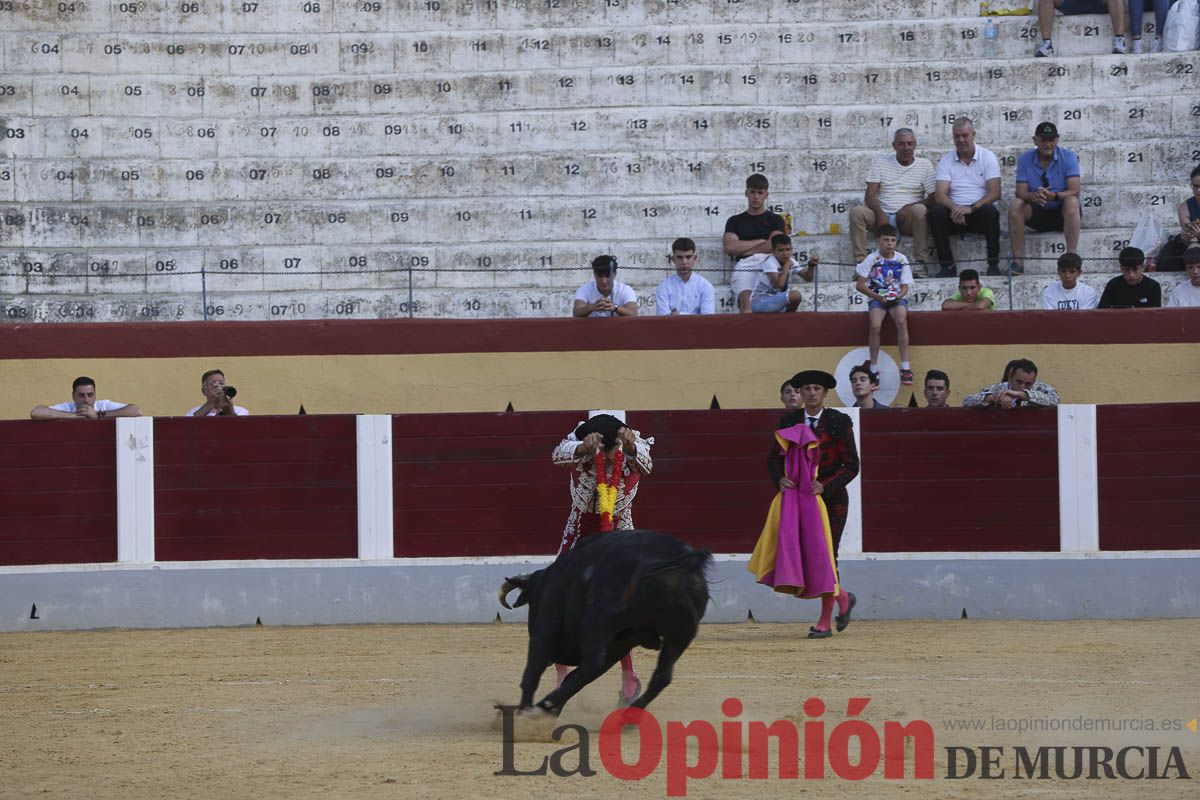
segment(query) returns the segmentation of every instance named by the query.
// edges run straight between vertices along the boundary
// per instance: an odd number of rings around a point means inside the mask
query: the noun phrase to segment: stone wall
[[[701,243],[701,271],[718,285],[721,309],[732,309],[720,239],[726,217],[743,209],[744,176],[762,170],[773,180],[772,207],[793,213],[802,250],[819,250],[826,265],[804,304],[834,311],[860,307],[851,287],[846,209],[860,200],[866,167],[899,126],[915,128],[920,154],[935,160],[951,146],[949,128],[958,115],[976,119],[979,143],[996,150],[1004,165],[1004,196],[1012,196],[1015,160],[1042,119],[1054,120],[1083,163],[1085,280],[1101,285],[1143,211],[1155,212],[1170,229],[1200,147],[1197,53],[1112,57],[1107,17],[1059,18],[1054,59],[1032,59],[1037,37],[1034,17],[1000,17],[997,57],[983,60],[983,20],[969,0],[671,0],[641,3],[630,0],[120,0],[0,0],[0,317],[9,322],[144,320],[553,316],[565,313],[593,255],[615,252],[648,311],[673,237],[687,235]],[[1033,308],[1063,246],[1060,235],[1029,237],[1029,275],[999,292],[1002,307]],[[952,287],[945,280],[919,284],[912,308],[933,310]],[[981,240],[956,243],[961,262],[982,257]]]

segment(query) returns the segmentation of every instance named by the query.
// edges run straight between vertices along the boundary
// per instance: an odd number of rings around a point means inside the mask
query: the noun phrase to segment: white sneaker
[[[1136,55],[1140,55],[1144,53],[1142,40],[1140,37],[1133,39],[1132,48],[1131,52]]]
[[[1049,39],[1042,39],[1042,40],[1035,52],[1033,57],[1050,57],[1054,56],[1054,51],[1052,41]]]
[[[1112,42],[1112,54],[1126,54],[1127,50],[1126,42],[1124,35],[1114,36]]]
[[[1156,36],[1151,45],[1150,53],[1163,53],[1163,41],[1161,37]]]

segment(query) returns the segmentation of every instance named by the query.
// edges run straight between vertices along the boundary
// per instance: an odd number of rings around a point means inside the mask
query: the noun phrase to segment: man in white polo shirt
[[[927,210],[934,202],[935,178],[934,168],[930,160],[914,156],[917,144],[912,128],[901,128],[894,133],[892,145],[895,154],[884,154],[875,159],[867,172],[864,204],[850,209],[849,224],[855,264],[863,262],[870,250],[868,232],[874,234],[881,225],[892,224],[903,234],[913,236],[912,254],[915,260],[912,270],[917,277],[927,277],[924,264],[928,250]]]
[[[957,270],[950,244],[950,234],[970,232],[984,234],[987,242],[987,275],[999,275],[1000,229],[1000,214],[994,204],[1000,198],[1001,182],[999,162],[994,153],[976,144],[973,122],[969,118],[959,117],[952,128],[955,151],[945,154],[936,168],[935,203],[928,216],[941,269],[936,278],[957,277]]]
[[[97,401],[95,380],[86,376],[80,376],[73,381],[71,401],[50,406],[39,405],[32,409],[30,416],[35,420],[64,419],[93,419],[109,417],[139,417],[142,413],[137,405],[101,399]]]
[[[630,286],[615,280],[618,266],[616,257],[611,255],[602,255],[595,258],[592,263],[594,279],[580,287],[575,294],[572,315],[577,318],[590,317],[623,317],[638,316],[637,294]]]

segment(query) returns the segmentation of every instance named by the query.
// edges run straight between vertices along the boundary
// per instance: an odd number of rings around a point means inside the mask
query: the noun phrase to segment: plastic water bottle
[[[983,57],[987,59],[993,59],[997,58],[998,42],[998,27],[993,20],[989,17],[985,26],[984,32]]]

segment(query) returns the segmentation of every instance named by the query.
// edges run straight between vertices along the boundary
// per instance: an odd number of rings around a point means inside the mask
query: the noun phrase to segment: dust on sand
[[[0,797],[81,796],[127,800],[186,795],[200,797],[461,798],[664,797],[665,763],[642,782],[621,781],[606,774],[597,752],[597,731],[616,700],[618,676],[614,669],[569,703],[559,723],[586,727],[593,777],[496,776],[504,765],[494,703],[516,703],[527,638],[523,624],[467,626],[363,626],[0,634]],[[1182,726],[1200,713],[1200,677],[1194,663],[1200,620],[1059,622],[856,622],[844,633],[820,642],[803,638],[808,625],[705,625],[677,666],[674,682],[650,708],[659,720],[722,722],[721,701],[737,696],[746,708],[738,720],[806,720],[802,703],[811,696],[826,702],[826,734],[845,718],[848,697],[871,698],[863,717],[879,730],[885,720],[929,720],[936,736],[934,780],[884,780],[881,768],[864,782],[828,776],[822,781],[759,780],[692,780],[689,798],[760,798],[802,792],[833,798],[941,797],[1162,798],[1197,796],[1192,780],[1016,780],[946,780],[946,747],[993,745],[1011,749],[1018,745],[1178,746],[1189,772],[1200,776],[1200,736]],[[514,767],[527,772],[580,737],[568,730],[559,742],[542,740],[514,745]],[[639,650],[634,657],[644,681],[653,668],[655,654]],[[1098,720],[1090,731],[1060,729],[1085,719]],[[1043,730],[1009,730],[1041,719]],[[624,748],[629,762],[636,760],[636,738]],[[540,697],[553,681],[552,669],[544,677]],[[577,765],[578,752],[563,763]]]

